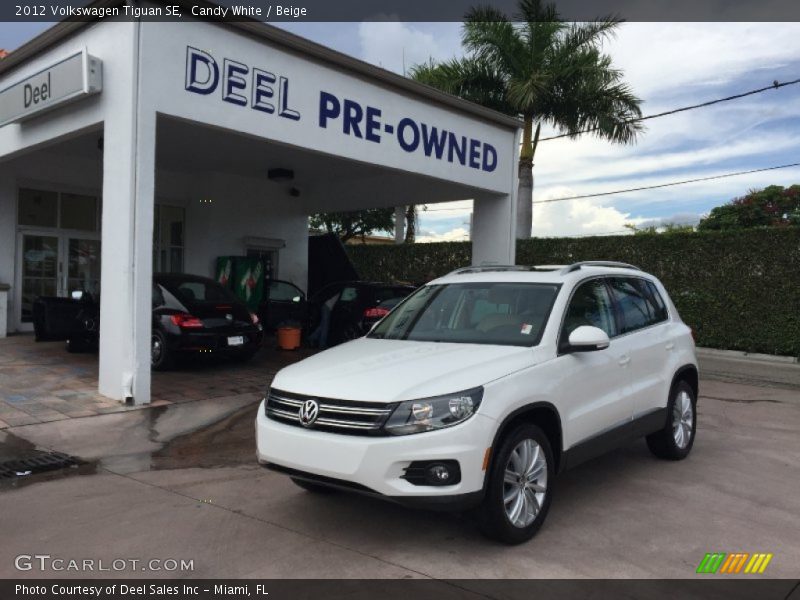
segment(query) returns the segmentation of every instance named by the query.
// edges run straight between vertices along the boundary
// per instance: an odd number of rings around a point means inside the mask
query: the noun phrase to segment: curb
[[[724,350],[709,348],[697,347],[696,349],[698,356],[716,357],[756,361],[769,363],[788,364],[800,364],[800,359],[797,357],[763,354],[729,350]]]

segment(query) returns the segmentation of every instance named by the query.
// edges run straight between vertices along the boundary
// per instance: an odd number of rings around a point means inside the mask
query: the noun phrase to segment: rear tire
[[[333,493],[337,491],[330,487],[312,482],[297,478],[291,477],[291,481],[301,488],[309,492],[317,494],[328,494]]]
[[[151,368],[155,371],[161,371],[168,370],[174,366],[174,357],[169,350],[167,345],[166,336],[159,330],[153,330],[151,334]]]
[[[685,381],[680,381],[673,388],[667,407],[667,422],[663,429],[646,437],[648,448],[656,457],[667,460],[683,460],[690,452],[694,442],[697,424],[696,409],[696,398],[693,388]]]
[[[506,435],[496,450],[489,475],[485,498],[479,510],[479,526],[486,536],[507,544],[519,544],[527,541],[535,535],[545,520],[552,498],[555,475],[553,454],[548,438],[540,428],[530,423],[522,423]]]
[[[67,352],[72,353],[80,353],[84,352],[88,350],[88,343],[83,340],[83,339],[75,337],[71,337],[66,340],[66,348]]]

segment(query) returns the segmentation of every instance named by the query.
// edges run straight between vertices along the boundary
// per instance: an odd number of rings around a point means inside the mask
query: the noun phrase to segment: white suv
[[[585,262],[563,267],[471,267],[457,270],[420,288],[377,323],[366,337],[332,348],[281,370],[275,377],[256,419],[257,458],[264,466],[289,475],[300,486],[311,491],[339,488],[374,495],[409,505],[453,510],[476,508],[485,534],[511,544],[530,539],[544,522],[552,497],[556,473],[643,435],[655,456],[675,460],[688,456],[695,438],[698,371],[691,329],[683,323],[659,280],[625,263]]]

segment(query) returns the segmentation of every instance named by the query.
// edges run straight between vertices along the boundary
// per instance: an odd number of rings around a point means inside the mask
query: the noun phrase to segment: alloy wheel
[[[547,461],[545,453],[536,441],[532,439],[525,439],[520,442],[511,453],[505,469],[503,487],[503,499],[506,515],[513,526],[520,528],[524,528],[528,526],[535,520],[541,509],[547,490]]]
[[[161,358],[163,351],[163,347],[161,339],[156,335],[152,335],[151,340],[151,364],[157,364]]]
[[[676,398],[673,408],[673,436],[676,446],[681,449],[686,448],[691,438],[694,421],[694,416],[691,398],[687,392],[682,390]]]

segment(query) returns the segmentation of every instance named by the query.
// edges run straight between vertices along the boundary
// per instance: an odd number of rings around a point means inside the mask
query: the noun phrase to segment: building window
[[[154,221],[154,262],[153,266],[154,272],[175,273],[180,273],[184,272],[185,230],[185,210],[180,207],[164,205],[156,205]]]
[[[19,192],[19,200],[18,223],[20,227],[44,228],[54,228],[90,232],[100,232],[100,200],[97,196],[21,188]]]
[[[52,192],[28,189],[20,189],[19,194],[19,201],[18,222],[20,226],[56,228],[58,225],[58,193]]]

